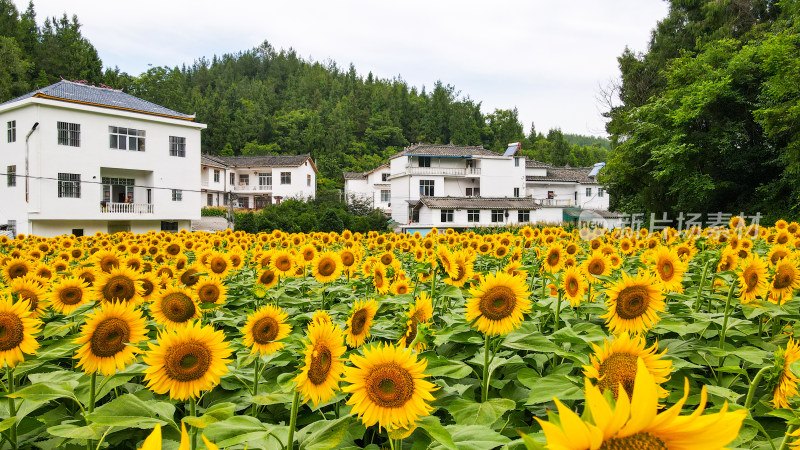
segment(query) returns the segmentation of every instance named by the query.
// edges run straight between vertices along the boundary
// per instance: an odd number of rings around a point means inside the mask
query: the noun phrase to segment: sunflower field
[[[794,338],[800,286],[800,224],[780,221],[773,227],[760,227],[735,216],[725,229],[605,230],[526,227],[493,234],[433,230],[427,235],[360,233],[163,233],[0,238],[0,448],[129,449],[357,449],[641,449],[800,448],[800,415],[797,408],[800,344]]]

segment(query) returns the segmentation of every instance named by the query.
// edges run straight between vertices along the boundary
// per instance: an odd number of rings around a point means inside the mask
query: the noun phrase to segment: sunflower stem
[[[259,369],[260,363],[260,355],[255,358],[254,365],[254,374],[252,392],[253,397],[258,396],[258,387],[260,371]],[[252,410],[251,411],[251,415],[256,418],[257,414],[257,406],[255,402],[251,406]]]
[[[735,289],[736,284],[731,280],[729,291],[727,297],[725,306],[723,323],[722,328],[720,334],[720,339],[719,348],[723,350],[726,335],[727,323],[728,321],[730,305],[732,296]]]
[[[695,313],[699,312],[701,295],[703,290],[704,285],[708,270],[710,263],[711,265],[712,259],[706,262],[704,267],[698,288],[696,299],[694,307],[694,311]]]
[[[14,420],[9,430],[9,441],[13,450],[17,450],[17,429],[16,420]],[[14,373],[13,369],[11,367],[7,367],[8,383],[8,394],[12,394],[15,392]],[[10,417],[16,417],[15,401],[13,397],[8,397],[8,404]]]
[[[91,374],[90,383],[90,395],[88,407],[88,413],[92,413],[94,410],[96,398],[96,383],[97,373],[96,371]]]
[[[197,429],[195,426],[191,426],[191,450],[195,450],[197,447]],[[190,402],[190,414],[192,417],[196,417],[196,401],[194,397],[191,397]]]
[[[556,306],[555,311],[555,315],[554,320],[555,318],[554,329],[554,333],[558,331],[559,330],[560,320],[560,313],[562,298],[562,294],[560,288],[558,291]]]
[[[299,391],[295,390],[291,410],[290,422],[289,427],[289,431],[286,448],[289,450],[294,450],[294,436],[299,406]]]
[[[789,436],[794,430],[796,426],[789,425],[787,428],[786,434],[785,434],[780,446],[777,450],[782,450],[786,447]]]
[[[758,386],[764,375],[770,368],[769,366],[763,368],[758,372],[750,383],[750,386],[745,400],[744,409],[749,411],[751,406],[752,401],[756,390]]]
[[[490,337],[487,332],[485,335],[485,342],[484,361],[482,379],[483,383],[482,396],[482,402],[486,402],[488,400],[489,378],[489,365],[490,341]]]

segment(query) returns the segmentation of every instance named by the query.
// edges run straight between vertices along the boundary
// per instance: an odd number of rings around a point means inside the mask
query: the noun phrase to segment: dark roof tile
[[[539,202],[532,198],[482,197],[422,197],[417,204],[422,204],[431,209],[515,209],[531,210],[541,208]]]
[[[421,156],[443,156],[458,157],[481,156],[503,156],[491,150],[486,149],[481,146],[457,146],[452,144],[442,145],[420,144],[416,144],[405,148],[393,157],[404,155]]]

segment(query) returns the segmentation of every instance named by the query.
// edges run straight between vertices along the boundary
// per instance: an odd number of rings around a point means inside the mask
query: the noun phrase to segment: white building
[[[220,156],[202,155],[200,166],[202,193],[200,201],[201,206],[227,206],[230,197],[233,201],[235,208],[252,209],[261,209],[268,205],[278,204],[283,200],[291,198],[305,200],[315,198],[317,169],[310,155],[229,156]]]
[[[388,163],[366,172],[343,172],[345,197],[349,203],[358,200],[369,203],[374,208],[379,208],[386,214],[391,217],[391,183],[389,179],[390,175],[390,166]]]
[[[200,161],[201,132],[207,125],[194,122],[194,117],[151,103],[117,90],[64,81],[52,85],[0,104],[0,125],[7,131],[0,139],[0,167],[6,175],[0,182],[0,224],[7,224],[17,232],[46,236],[70,233],[77,235],[102,232],[190,229],[190,221],[199,218],[198,202],[200,182],[196,169]]]

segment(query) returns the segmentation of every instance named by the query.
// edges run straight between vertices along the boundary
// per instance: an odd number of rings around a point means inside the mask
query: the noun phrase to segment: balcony
[[[535,199],[543,206],[573,206],[574,202],[572,199]]]
[[[450,168],[428,167],[406,167],[407,173],[411,175],[431,175],[454,176],[478,176],[482,173],[480,168]]]
[[[111,214],[154,214],[154,204],[150,203],[126,203],[106,202],[104,207],[101,203],[101,212]]]
[[[272,191],[272,184],[268,185],[234,185],[233,190],[237,192],[255,192]]]

